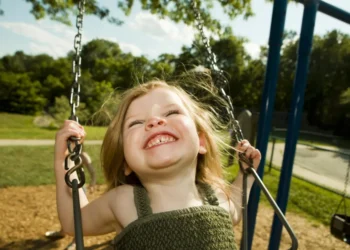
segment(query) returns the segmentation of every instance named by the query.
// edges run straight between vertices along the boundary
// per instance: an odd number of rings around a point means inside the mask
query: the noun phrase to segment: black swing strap
[[[244,154],[240,152],[239,157],[239,164],[240,168],[243,173],[242,211],[243,215],[243,227],[241,247],[242,250],[248,249],[248,230],[247,225],[248,221],[247,206],[247,180],[248,174],[252,174],[256,181],[256,182],[262,190],[269,201],[275,212],[285,228],[286,228],[289,235],[292,241],[291,249],[298,249],[298,242],[296,236],[284,215],[271,195],[261,179],[253,167],[252,162],[246,158]],[[235,138],[236,144],[245,138],[244,137],[238,121],[234,117],[232,102],[230,96],[226,94],[224,88],[228,86],[228,82],[224,75],[222,70],[219,69],[217,65],[216,56],[212,51],[209,42],[209,40],[206,36],[203,29],[203,21],[200,15],[200,11],[195,0],[191,0],[191,6],[194,12],[197,28],[199,31],[204,45],[207,51],[209,63],[210,63],[213,76],[213,81],[222,96],[227,103],[226,109],[230,117],[232,128]],[[250,167],[245,171],[242,166],[242,162],[246,163]]]
[[[345,217],[347,215],[346,198],[346,194],[349,180],[350,176],[350,161],[349,159],[348,168],[347,166],[347,171],[344,184],[344,189],[342,194],[342,198],[335,212],[335,214],[337,214],[340,208],[342,203],[343,203],[344,209],[344,213]]]
[[[85,183],[85,177],[82,165],[81,152],[82,154],[82,144],[80,144],[80,138],[70,137],[67,142],[68,151],[69,153],[65,159],[65,170],[67,170],[65,177],[65,182],[72,190],[75,235],[76,249],[79,250],[84,250],[84,245],[82,229],[82,224],[79,194],[79,190]],[[82,38],[83,15],[85,10],[85,0],[79,0],[78,7],[79,12],[76,19],[77,33],[74,40],[75,57],[73,59],[72,69],[74,76],[73,82],[71,86],[70,98],[71,112],[69,119],[79,122],[76,112],[76,108],[79,107],[80,99],[80,86],[79,79],[81,75],[81,60]],[[74,162],[74,167],[69,168],[70,161]],[[70,176],[76,174],[72,177]]]

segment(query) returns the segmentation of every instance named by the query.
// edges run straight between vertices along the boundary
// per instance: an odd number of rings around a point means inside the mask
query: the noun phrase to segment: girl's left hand
[[[244,154],[247,159],[251,161],[255,170],[257,170],[261,160],[261,155],[260,151],[251,145],[250,144],[248,140],[241,140],[237,145],[236,149],[238,153]],[[244,169],[245,169],[249,168],[248,164],[244,163],[244,161],[242,161],[242,165]],[[238,158],[239,160],[239,155]]]

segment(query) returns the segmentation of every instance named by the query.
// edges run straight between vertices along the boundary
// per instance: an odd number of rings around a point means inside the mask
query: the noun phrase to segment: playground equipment
[[[307,75],[315,22],[317,11],[320,11],[326,14],[344,22],[350,24],[350,13],[349,13],[334,6],[319,0],[297,0],[297,2],[304,4],[303,20],[300,35],[298,54],[298,58],[294,83],[291,106],[288,121],[288,128],[280,179],[277,197],[277,203],[284,214],[286,211],[293,165],[303,106]],[[258,171],[259,176],[263,178],[269,134],[271,129],[272,114],[275,98],[279,67],[281,46],[287,8],[288,0],[274,0],[270,32],[268,57],[260,116],[258,130],[256,147],[260,150],[262,157]],[[252,245],[258,205],[260,198],[260,190],[258,186],[254,184],[250,196],[248,208],[249,219],[248,226],[250,230],[248,233],[248,249],[250,250]],[[275,213],[269,245],[269,250],[278,250],[281,239],[282,226],[278,219],[278,217]]]
[[[80,142],[80,138],[70,137],[67,143],[69,153],[65,160],[65,168],[67,171],[65,177],[66,184],[72,189],[75,232],[76,249],[80,250],[84,248],[82,225],[78,188],[81,188],[85,182],[85,176],[83,171],[81,155],[82,151],[82,145]],[[292,239],[292,249],[297,249],[298,245],[296,237],[293,231],[289,225],[286,219],[253,167],[251,162],[246,158],[244,153],[239,153],[240,167],[244,174],[243,181],[243,192],[242,196],[243,212],[243,226],[242,249],[247,249],[248,247],[247,187],[247,180],[248,174],[252,174],[256,180],[259,186],[264,192],[279,218],[286,228]],[[203,23],[195,0],[191,0],[191,5],[194,11],[197,23],[197,27],[200,32],[204,44],[207,50],[211,67],[213,79],[221,95],[227,103],[226,109],[230,119],[232,128],[237,143],[244,139],[239,123],[234,116],[232,103],[229,95],[226,94],[224,89],[227,85],[227,81],[222,72],[218,67],[216,61],[216,56],[211,50],[208,39],[205,35],[203,29]],[[73,60],[73,69],[74,79],[71,88],[70,98],[71,112],[69,119],[74,120],[78,122],[78,118],[76,115],[76,108],[79,107],[80,95],[80,86],[79,79],[81,75],[81,65],[82,33],[83,19],[85,0],[80,0],[78,7],[79,12],[76,21],[76,26],[78,31],[74,39],[75,58]],[[242,166],[242,161],[251,167],[244,171]],[[76,173],[78,177],[71,180],[71,174]],[[74,162],[74,166],[69,168],[70,161]],[[74,143],[74,148],[71,147]]]
[[[268,60],[260,116],[257,143],[257,148],[262,152],[262,158],[258,173],[251,168],[245,173],[245,181],[248,172],[254,176],[259,186],[253,185],[248,211],[244,205],[244,217],[242,249],[251,249],[260,192],[260,188],[264,191],[276,212],[274,219],[270,241],[269,249],[278,249],[282,228],[281,222],[285,225],[292,238],[292,248],[296,249],[297,245],[296,239],[284,216],[286,209],[296,142],[298,135],[308,68],[309,55],[311,50],[314,27],[317,10],[339,19],[350,24],[350,14],[320,0],[297,0],[304,5],[303,23],[299,42],[298,61],[292,100],[292,112],[290,113],[285,152],[281,174],[281,179],[277,199],[278,207],[268,193],[261,180],[263,175],[268,138],[271,126],[271,117],[277,80],[281,46],[287,5],[288,0],[275,0],[271,25]],[[84,185],[85,179],[81,166],[80,154],[82,149],[78,138],[72,138],[68,143],[69,154],[66,160],[66,167],[69,159],[76,163],[74,167],[67,171],[66,179],[67,185],[73,188],[73,202],[75,218],[75,232],[77,244],[77,249],[83,249],[83,242],[79,199],[77,189]],[[74,46],[76,53],[73,64],[74,81],[72,85],[70,98],[71,110],[71,119],[78,121],[75,110],[79,105],[79,99],[80,87],[79,83],[81,59],[80,55],[81,49],[81,30],[82,26],[85,0],[79,0],[79,13],[77,17],[77,26],[78,32],[74,40]],[[243,139],[239,125],[233,115],[233,107],[229,97],[224,90],[226,80],[216,64],[215,56],[211,51],[208,40],[204,35],[202,22],[197,14],[198,27],[202,35],[203,42],[208,52],[214,79],[221,93],[227,102],[227,107],[238,141]],[[81,181],[75,179],[71,182],[69,176],[76,171]],[[251,164],[241,154],[240,159],[248,164]],[[246,202],[246,195],[244,191],[242,199]],[[71,150],[72,141],[76,146]],[[196,2],[191,0],[192,8]],[[250,219],[247,223],[247,211]]]
[[[243,173],[242,202],[242,206],[243,222],[242,229],[241,250],[247,250],[249,246],[248,239],[248,224],[247,195],[247,182],[248,174],[251,174],[254,178],[256,183],[261,188],[274,210],[280,221],[286,229],[292,241],[291,249],[298,249],[298,242],[294,232],[280,209],[257,173],[253,167],[251,162],[246,158],[244,154],[240,153],[239,156],[239,164],[240,168]],[[238,121],[234,118],[233,106],[229,95],[226,95],[224,88],[228,85],[227,81],[224,76],[223,72],[218,68],[216,60],[216,55],[213,53],[209,44],[209,40],[206,36],[203,30],[203,26],[199,11],[195,0],[191,0],[191,4],[194,11],[197,22],[197,28],[201,34],[202,41],[206,48],[212,72],[214,82],[220,91],[220,93],[227,102],[227,110],[232,126],[233,140],[237,143],[244,139],[244,137]],[[251,167],[246,170],[244,170],[242,166],[242,161]]]

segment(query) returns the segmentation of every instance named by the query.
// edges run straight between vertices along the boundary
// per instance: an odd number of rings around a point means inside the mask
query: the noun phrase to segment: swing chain
[[[73,58],[72,71],[74,75],[74,78],[73,83],[71,87],[70,100],[71,110],[71,114],[70,119],[78,122],[78,118],[76,115],[76,108],[79,107],[80,101],[80,86],[79,79],[81,76],[81,61],[82,39],[83,16],[85,11],[85,0],[80,0],[78,6],[78,8],[79,12],[77,16],[76,21],[77,34],[75,36],[74,41],[75,57]]]
[[[201,17],[200,12],[196,0],[191,0],[190,3],[193,10],[196,22],[196,26],[200,33],[202,41],[206,49],[208,55],[208,59],[212,70],[213,80],[219,89],[219,91],[223,98],[226,100],[227,104],[226,110],[230,118],[231,124],[233,131],[234,136],[235,144],[239,142],[244,139],[244,137],[238,121],[236,120],[234,115],[232,101],[230,96],[226,94],[226,92],[224,88],[228,86],[228,82],[221,69],[218,67],[215,53],[212,50],[210,46],[209,40],[205,34],[204,29],[204,22]]]
[[[344,184],[344,187],[343,196],[345,200],[347,188],[349,182],[350,172],[350,159],[349,159],[347,171]]]
[[[79,120],[76,114],[76,108],[79,107],[80,101],[80,86],[79,79],[81,76],[81,61],[82,39],[83,17],[85,10],[85,0],[80,0],[78,6],[79,12],[76,19],[76,23],[77,33],[74,38],[74,42],[75,56],[72,63],[72,72],[74,75],[73,83],[71,87],[70,97],[71,113],[69,119],[74,121],[79,122]],[[82,167],[82,163],[81,154],[83,145],[80,142],[80,138],[70,137],[67,142],[68,151],[69,153],[65,159],[65,168],[67,171],[65,175],[65,180],[67,185],[71,188],[73,187],[70,175],[76,172],[79,179],[78,188],[81,188],[85,183],[85,177],[84,172]],[[74,166],[69,169],[69,160],[74,161]]]
[[[206,36],[204,30],[204,22],[202,18],[201,17],[199,9],[197,6],[196,0],[191,0],[191,6],[194,11],[194,17],[195,15],[197,29],[199,30],[201,36],[202,42],[204,45],[207,51],[208,55],[208,59],[212,69],[216,71],[220,71],[220,70],[217,65],[216,56],[212,51],[210,46],[210,42],[208,38]]]

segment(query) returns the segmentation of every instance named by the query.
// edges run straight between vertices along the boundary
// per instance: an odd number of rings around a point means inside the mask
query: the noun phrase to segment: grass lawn
[[[340,203],[342,197],[338,194],[327,190],[295,177],[292,177],[291,185],[288,202],[287,211],[294,212],[305,216],[312,221],[316,221],[326,225],[329,225],[332,216]],[[264,184],[268,189],[274,199],[276,198],[277,194],[280,175],[280,171],[272,167],[271,172],[265,172],[263,179]],[[239,167],[237,166],[232,166],[227,169],[227,179],[231,182],[237,174]],[[261,192],[260,201],[269,204],[269,203],[263,192]],[[350,214],[350,207],[347,205],[347,214]],[[350,204],[350,199],[346,199],[346,203]],[[337,212],[343,213],[343,208]],[[267,168],[265,165],[265,171]]]
[[[11,147],[1,147],[0,154],[0,188],[8,186],[35,186],[49,184],[54,184],[55,182],[53,160],[54,162],[54,146],[37,146],[33,147],[27,146],[13,146]],[[102,185],[103,181],[103,175],[101,171],[99,159],[100,145],[84,145],[84,148],[89,154],[93,160],[93,164],[97,173],[97,182]],[[85,172],[88,184],[90,177],[88,171]]]
[[[34,116],[21,115],[17,114],[0,113],[0,139],[55,139],[56,129],[42,128],[36,127],[33,122],[34,120]],[[106,127],[100,127],[84,126],[87,133],[87,140],[102,140],[106,131]]]

